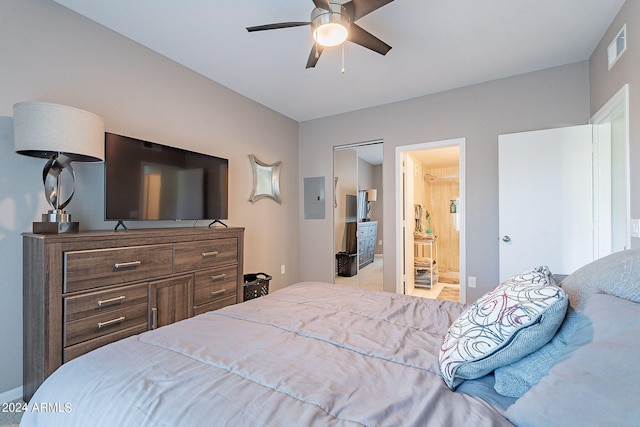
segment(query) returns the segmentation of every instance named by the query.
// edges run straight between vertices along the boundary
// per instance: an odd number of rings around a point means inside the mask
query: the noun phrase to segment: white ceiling
[[[450,146],[410,152],[410,154],[417,162],[422,164],[427,169],[449,168],[458,166],[459,162],[460,150],[458,146]]]
[[[286,21],[308,21],[313,5],[312,0],[54,0],[156,51],[241,94],[298,121],[303,121],[407,99],[469,85],[588,59],[625,0],[396,0],[357,21],[360,26],[392,46],[391,52],[383,56],[351,43],[345,45],[345,73],[341,74],[341,48],[326,48],[314,69],[304,69],[312,44],[308,26],[249,33],[244,27]]]

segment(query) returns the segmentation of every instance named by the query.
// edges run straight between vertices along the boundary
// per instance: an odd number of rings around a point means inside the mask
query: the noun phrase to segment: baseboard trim
[[[7,403],[5,402],[10,402],[17,399],[22,399],[23,393],[23,388],[24,387],[20,386],[11,390],[5,391],[7,392],[0,393],[0,402]]]

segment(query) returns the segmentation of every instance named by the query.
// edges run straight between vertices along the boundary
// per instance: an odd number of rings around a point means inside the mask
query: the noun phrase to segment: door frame
[[[594,189],[594,260],[609,254],[602,248],[608,244],[602,241],[603,230],[611,229],[611,214],[603,213],[599,203],[600,198],[611,198],[611,169],[610,165],[611,155],[611,132],[600,132],[601,128],[606,126],[610,128],[613,117],[620,112],[624,113],[623,126],[623,146],[625,173],[624,180],[626,187],[624,196],[625,200],[625,249],[629,249],[631,245],[630,176],[629,119],[629,84],[626,84],[593,115],[589,121],[594,127],[593,141],[594,163],[594,171],[593,175]],[[609,237],[609,247],[611,242]]]
[[[403,175],[402,180],[403,185],[402,190],[402,219],[403,223],[402,232],[402,249],[403,247],[402,268],[403,288],[402,293],[412,295],[415,289],[415,275],[413,269],[408,267],[413,265],[415,261],[414,254],[410,251],[406,251],[408,244],[408,240],[413,234],[415,227],[409,218],[415,218],[415,215],[410,215],[415,202],[414,198],[415,174],[414,172],[415,164],[408,152],[401,152],[402,172]],[[406,179],[409,175],[413,176],[413,179]]]
[[[404,193],[405,189],[403,155],[412,151],[421,151],[438,148],[454,146],[459,147],[459,184],[460,198],[457,210],[459,215],[460,225],[459,237],[460,257],[459,273],[460,277],[460,302],[465,303],[467,283],[466,276],[466,173],[465,138],[456,138],[452,139],[407,145],[395,146],[395,152],[394,169],[395,193],[395,219],[394,223],[396,240],[396,252],[395,256],[396,272],[396,293],[404,294],[406,277],[404,273],[405,248],[404,239],[404,229],[409,225],[404,217]],[[413,212],[410,217],[413,218]]]

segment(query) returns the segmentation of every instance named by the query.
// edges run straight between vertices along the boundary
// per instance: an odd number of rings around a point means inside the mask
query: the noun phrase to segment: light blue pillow
[[[616,296],[636,302],[640,302],[640,263],[640,250],[625,250],[607,256],[594,261],[580,268],[563,280],[560,285],[568,295],[572,307],[578,311],[581,311],[590,295],[596,292],[600,292]]]
[[[557,332],[554,336],[551,341],[538,350],[511,364],[497,368],[494,373],[495,379],[494,388],[500,395],[518,398],[528,391],[533,386],[539,382],[541,378],[547,375],[552,366],[556,363],[558,358],[572,338],[580,322],[581,315],[569,306],[565,318]]]
[[[542,266],[513,277],[490,291],[465,310],[451,326],[444,338],[439,355],[439,365],[441,374],[445,382],[452,390],[464,380],[479,378],[499,367],[516,361],[545,345],[553,337],[565,316],[568,303],[567,294],[554,284],[547,266]]]
[[[638,397],[638,386],[640,382],[640,365],[636,362],[640,351],[640,304],[610,295],[597,293],[591,295],[585,305],[580,322],[573,337],[562,353],[558,361],[544,378],[506,410],[505,415],[511,422],[520,427],[535,426],[553,427],[584,426],[637,426],[640,419],[640,401]]]

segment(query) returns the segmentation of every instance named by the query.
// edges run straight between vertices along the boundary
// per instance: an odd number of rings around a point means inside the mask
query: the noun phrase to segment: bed
[[[259,298],[211,312],[113,343],[64,364],[38,388],[22,418],[22,426],[417,426],[599,425],[577,395],[599,398],[586,404],[598,407],[597,413],[607,415],[608,425],[636,425],[640,420],[634,381],[640,379],[635,364],[626,363],[630,352],[640,351],[640,284],[640,257],[637,252],[626,251],[622,260],[605,261],[615,275],[623,275],[626,281],[607,294],[599,282],[583,284],[593,268],[591,264],[567,278],[567,291],[552,280],[549,270],[537,268],[493,289],[486,298],[471,305],[356,289],[325,283],[308,282],[296,284]],[[553,301],[536,314],[521,302],[519,307],[531,315],[528,321],[511,306],[508,312],[517,314],[520,330],[490,344],[482,343],[482,356],[461,362],[459,358],[470,332],[460,333],[471,318],[487,308],[487,298],[497,295],[505,302],[506,288],[522,290],[525,283],[528,304],[542,305],[539,296]],[[539,378],[523,390],[496,392],[497,380],[515,383],[510,373],[499,370],[516,367],[516,373],[527,371],[527,365],[517,366],[552,345],[559,348],[546,368],[538,360],[531,361]],[[590,377],[585,385],[583,367],[563,366],[575,359],[594,371],[606,369],[605,385]],[[627,322],[623,331],[612,331],[612,316]],[[551,335],[531,350],[533,335]],[[557,324],[540,332],[540,325],[555,316]],[[567,305],[571,297],[576,300],[576,310]],[[565,329],[567,318],[578,319]],[[553,288],[554,292],[539,292],[543,288]],[[492,329],[484,323],[481,330]]]

